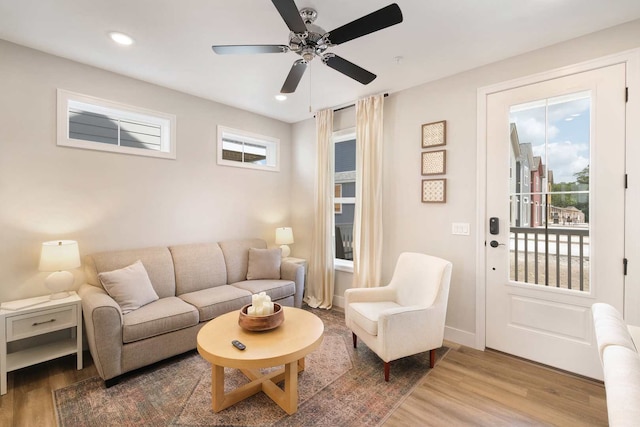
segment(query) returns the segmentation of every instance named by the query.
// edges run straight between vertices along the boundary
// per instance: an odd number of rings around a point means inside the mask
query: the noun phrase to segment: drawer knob
[[[47,321],[37,322],[33,323],[32,326],[36,326],[44,324],[51,323],[56,321],[56,319],[55,318]]]

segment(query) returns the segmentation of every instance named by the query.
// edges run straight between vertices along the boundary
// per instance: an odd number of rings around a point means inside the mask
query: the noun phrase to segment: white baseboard
[[[444,339],[458,344],[473,348],[476,348],[476,338],[475,333],[473,333],[466,331],[447,326],[445,326]]]
[[[333,297],[333,301],[332,302],[333,306],[339,307],[343,309],[344,309],[345,305],[345,300],[343,296],[338,296],[334,295]]]

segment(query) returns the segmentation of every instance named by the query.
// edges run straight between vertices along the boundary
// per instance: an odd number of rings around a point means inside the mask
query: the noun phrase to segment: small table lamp
[[[285,258],[290,255],[291,251],[288,244],[294,244],[294,239],[293,235],[292,228],[288,227],[281,227],[276,229],[275,243],[278,245],[282,245],[280,247],[282,251],[282,257]]]
[[[73,285],[74,279],[74,275],[70,272],[65,270],[79,267],[81,265],[77,241],[67,240],[54,241],[44,242],[42,246],[39,268],[40,271],[54,271],[45,280],[45,285],[51,292],[50,299],[59,299],[69,296],[68,289]]]

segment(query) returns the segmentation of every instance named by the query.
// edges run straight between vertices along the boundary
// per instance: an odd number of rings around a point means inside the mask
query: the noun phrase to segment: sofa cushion
[[[252,294],[257,294],[261,292],[264,292],[274,301],[291,296],[295,294],[295,282],[287,280],[249,280],[233,283],[231,286],[248,291]]]
[[[220,248],[217,243],[206,243],[202,244],[193,244],[174,246],[169,247],[173,260],[175,271],[176,291],[176,295],[184,294],[227,284],[227,274],[224,256]]]
[[[266,249],[267,246],[265,241],[260,239],[239,239],[237,240],[232,240],[219,242],[219,245],[224,255],[227,271],[227,283],[230,284],[237,282],[246,280],[248,267],[248,258],[249,248]]]
[[[220,315],[234,310],[238,310],[244,306],[251,303],[251,294],[249,291],[226,285],[216,287],[179,295],[179,297],[187,303],[197,308],[200,322],[207,321],[212,319]]]
[[[198,324],[198,312],[196,308],[186,303],[179,298],[175,297],[168,297],[157,300],[123,316],[123,342],[128,343],[148,338],[170,332],[193,326]]]
[[[120,269],[129,265],[138,260],[141,260],[147,272],[155,291],[160,298],[171,296],[175,296],[175,275],[172,256],[167,247],[155,247],[151,248],[120,251],[98,253],[86,256],[84,259],[86,279],[88,283],[97,286],[102,287],[101,283],[98,277],[98,273]]]
[[[100,281],[107,292],[119,305],[124,315],[158,299],[159,298],[154,289],[144,266],[140,259],[131,265],[117,270],[106,272],[102,272],[98,274]]]
[[[280,279],[280,270],[282,258],[282,252],[280,248],[268,249],[264,249],[250,248],[248,254],[248,259],[247,280],[254,280],[269,279],[276,280]]]
[[[388,309],[400,307],[400,305],[391,301],[385,301],[381,302],[355,302],[349,304],[350,314],[352,321],[364,329],[368,333],[374,336],[378,336],[378,322],[380,314],[384,311]]]

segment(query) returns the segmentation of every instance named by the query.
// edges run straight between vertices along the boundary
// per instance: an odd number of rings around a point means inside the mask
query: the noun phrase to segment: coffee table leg
[[[298,401],[298,373],[304,369],[304,358],[285,364],[284,370],[275,371],[263,376],[259,370],[242,369],[242,372],[252,381],[226,394],[224,393],[224,367],[212,364],[212,386],[211,390],[212,398],[212,407],[214,412],[218,412],[252,395],[262,391],[266,394],[286,412],[290,415],[297,411]],[[276,384],[284,379],[284,389],[279,388]]]
[[[285,400],[283,409],[290,415],[297,411],[298,399],[298,370],[299,362],[295,361],[285,365],[285,371],[284,392]]]
[[[224,367],[222,366],[212,365],[212,408],[214,412],[218,412],[224,408],[223,404],[225,399],[224,390]]]

